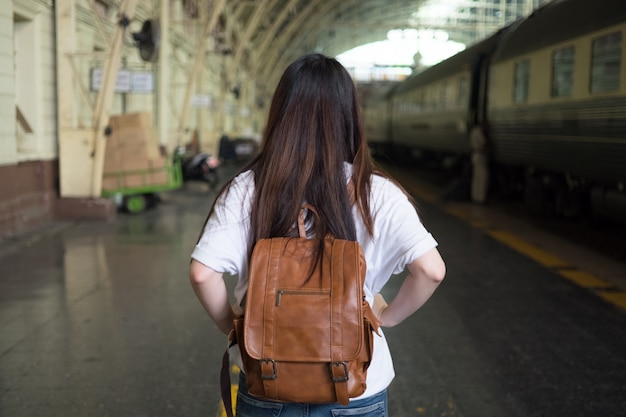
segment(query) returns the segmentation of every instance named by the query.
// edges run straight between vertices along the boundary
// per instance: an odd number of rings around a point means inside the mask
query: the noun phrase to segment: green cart
[[[162,167],[131,171],[110,172],[103,174],[103,186],[102,197],[112,197],[119,208],[130,213],[139,213],[154,205],[158,202],[158,197],[156,193],[180,188],[183,182],[181,165],[179,159],[174,162],[169,163]]]

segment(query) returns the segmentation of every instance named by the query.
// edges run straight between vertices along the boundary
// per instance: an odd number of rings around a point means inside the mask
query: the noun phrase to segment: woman
[[[299,212],[305,201],[315,207],[320,215],[314,231],[319,237],[331,233],[338,238],[356,240],[361,244],[366,258],[367,268],[364,291],[368,300],[381,320],[381,327],[392,327],[402,322],[428,300],[444,277],[445,265],[436,248],[437,243],[421,223],[410,198],[393,180],[376,170],[370,156],[363,130],[355,86],[348,72],[334,59],[316,54],[302,57],[288,67],[277,86],[270,109],[261,152],[219,194],[209,214],[203,232],[193,253],[190,268],[191,285],[206,311],[223,333],[228,334],[233,327],[233,313],[222,274],[239,275],[234,295],[239,306],[244,299],[247,286],[248,260],[255,242],[263,238],[293,235]],[[387,388],[395,375],[386,339],[375,334],[374,353],[368,372],[366,392],[346,405],[324,404],[277,403],[250,396],[246,391],[245,376],[241,376],[237,405],[237,416],[332,416],[347,412],[352,416],[387,415]],[[377,295],[392,275],[407,269],[408,273],[398,294],[388,306]]]

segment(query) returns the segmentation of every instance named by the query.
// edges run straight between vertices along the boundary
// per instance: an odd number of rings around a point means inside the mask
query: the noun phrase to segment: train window
[[[467,78],[464,77],[459,80],[459,82],[457,100],[457,105],[460,107],[467,105],[468,100],[469,86],[469,82]]]
[[[445,108],[446,98],[446,86],[447,85],[443,84],[438,85],[438,86],[436,102],[439,109],[443,109]]]
[[[447,110],[454,107],[454,87],[453,83],[449,81],[445,83],[444,102],[444,106]]]
[[[622,37],[622,32],[617,32],[595,39],[592,44],[591,75],[590,89],[592,93],[615,91],[619,88],[620,82],[621,59]]]
[[[528,99],[529,88],[530,68],[530,60],[525,60],[519,62],[515,64],[514,73],[514,84],[513,99],[515,103],[525,103]]]
[[[572,45],[571,47],[562,48],[554,52],[552,58],[552,78],[551,97],[557,97],[569,96],[572,94],[573,86],[574,67],[575,59],[575,49]]]
[[[448,98],[448,82],[444,82],[439,86],[438,97],[438,102],[439,106],[442,110],[447,108]]]
[[[427,106],[429,110],[433,110],[436,109],[435,95],[432,86],[430,86],[427,91]]]

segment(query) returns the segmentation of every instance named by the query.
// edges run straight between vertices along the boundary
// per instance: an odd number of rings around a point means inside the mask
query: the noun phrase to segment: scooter
[[[202,181],[208,183],[211,187],[215,187],[219,181],[218,167],[222,164],[219,158],[213,155],[206,153],[188,154],[183,146],[176,149],[175,158],[180,158],[183,180],[184,181]]]

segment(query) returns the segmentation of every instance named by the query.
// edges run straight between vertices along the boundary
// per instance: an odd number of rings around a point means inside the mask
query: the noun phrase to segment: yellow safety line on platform
[[[584,271],[576,270],[560,270],[559,274],[580,286],[585,288],[594,289],[609,289],[613,286],[608,282]]]
[[[495,239],[534,260],[540,264],[550,268],[563,268],[568,267],[568,263],[564,260],[556,256],[549,253],[544,250],[525,241],[517,236],[505,231],[499,230],[487,230],[486,233]]]
[[[605,300],[619,307],[626,311],[626,292],[619,290],[607,281],[585,271],[582,271],[569,264],[564,260],[507,232],[490,230],[486,230],[486,233],[502,243],[534,260],[538,263],[552,269],[562,277],[579,286],[590,290]]]
[[[528,242],[509,232],[495,229],[492,225],[482,220],[472,218],[472,214],[468,210],[464,210],[460,207],[447,207],[445,211],[456,217],[469,223],[474,227],[481,230],[499,242],[532,259],[541,265],[551,269],[562,277],[579,286],[590,290],[605,300],[619,307],[626,311],[626,292],[620,290],[614,287],[610,282],[584,271],[578,269],[570,264],[565,260],[547,251]],[[415,188],[411,191],[420,191]]]
[[[456,217],[465,220],[470,221],[472,220],[471,215],[468,211],[460,207],[446,207],[446,212]]]
[[[238,384],[231,384],[231,401],[233,409],[233,415],[236,408],[236,402],[238,391]],[[240,368],[236,365],[232,365],[231,370],[231,381],[235,376],[237,381],[239,376]],[[224,404],[222,400],[220,400],[219,411],[219,416],[222,417],[227,417],[227,416]]]
[[[236,400],[238,392],[238,385],[231,385],[231,398],[233,409],[233,415],[236,408]],[[220,416],[223,417],[227,417],[227,414],[224,406],[223,401],[220,401]]]
[[[618,306],[625,310],[626,310],[626,292],[621,291],[617,291],[597,290],[596,293],[605,300]]]

